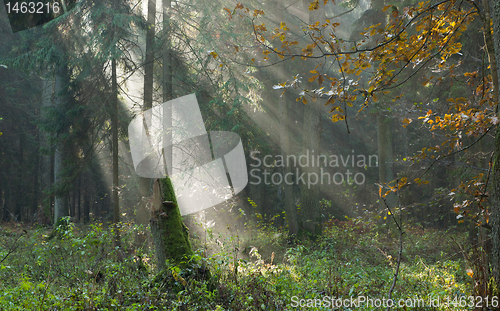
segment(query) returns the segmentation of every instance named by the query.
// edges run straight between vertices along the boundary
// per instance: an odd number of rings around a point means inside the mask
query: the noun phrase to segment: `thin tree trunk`
[[[302,173],[304,173],[305,179],[304,184],[301,184],[301,207],[300,211],[301,217],[304,221],[302,225],[303,229],[311,235],[316,236],[321,234],[321,224],[319,210],[320,169],[318,165],[312,165],[308,167],[304,167]],[[321,110],[318,103],[309,100],[304,112],[303,143],[302,154],[307,155],[312,158],[320,154],[320,148],[321,134],[323,130],[321,118]],[[326,19],[324,7],[314,11],[309,11],[309,23],[314,23],[317,21],[324,23]],[[311,1],[306,0],[302,1],[306,9],[308,9]],[[311,183],[309,183],[308,176],[311,176]]]
[[[120,215],[119,206],[119,198],[118,191],[119,187],[118,168],[118,97],[116,63],[116,59],[112,58],[112,93],[113,93],[111,101],[112,109],[112,169],[113,180],[112,185],[113,217],[113,221],[115,225],[115,242],[117,246],[121,246],[120,237],[120,231],[118,225],[120,220],[119,213]]]
[[[286,219],[288,226],[288,231],[290,236],[297,236],[298,232],[297,213],[296,207],[293,198],[293,182],[289,183],[285,180],[283,181],[284,195],[284,204],[286,215]],[[280,143],[281,153],[284,159],[286,159],[290,151],[289,140],[289,131],[287,127],[288,121],[288,93],[285,92],[279,100],[280,120]],[[286,176],[291,176],[291,166],[285,165],[282,176],[286,179]]]
[[[173,98],[173,84],[172,63],[169,38],[169,33],[165,31],[163,43],[163,53],[162,57],[163,67],[163,101],[169,100]],[[171,5],[171,0],[162,0],[163,7],[163,28],[164,26],[166,31],[170,29],[169,21],[170,23],[169,15],[168,11]]]
[[[18,174],[16,174],[17,184],[15,203],[15,209],[13,213],[15,216],[17,221],[22,221],[24,217],[23,212],[23,208],[26,204],[25,192],[24,179],[25,181],[24,162],[24,154],[25,134],[20,132],[19,137],[19,142],[18,165]]]
[[[4,221],[6,221],[6,213],[4,203],[4,199],[3,184],[3,180],[4,179],[0,178],[0,219]]]
[[[284,159],[291,153],[290,142],[290,134],[291,132],[289,128],[290,121],[289,114],[290,106],[289,108],[290,91],[288,90],[283,93],[283,95],[280,89],[278,94],[280,95],[278,100],[279,108],[279,121],[280,119],[279,130],[280,144],[281,154]],[[294,202],[293,183],[289,183],[285,180],[283,180],[284,208],[286,215],[286,220],[288,227],[288,232],[291,237],[298,235],[297,209]],[[283,3],[278,1],[275,6],[276,16],[278,21],[284,21],[285,6]],[[291,76],[287,66],[281,66],[282,79],[286,79]],[[286,164],[282,170],[282,175],[283,177],[292,175],[292,168]]]
[[[83,214],[83,219],[85,224],[89,223],[89,219],[90,219],[89,215],[90,211],[90,198],[89,191],[88,186],[89,188],[88,182],[89,184],[88,179],[85,184],[86,184],[86,186],[83,197],[83,203],[84,209]]]
[[[148,12],[147,19],[148,27],[146,35],[146,56],[145,61],[144,92],[144,110],[152,109],[153,95],[153,81],[154,59],[154,49],[153,51],[155,32],[155,26],[156,4],[156,0],[148,0]]]
[[[492,171],[493,179],[493,197],[491,209],[491,214],[490,218],[492,230],[491,231],[492,249],[491,264],[492,262],[493,271],[492,276],[496,279],[496,284],[500,284],[500,128],[497,124],[496,129]],[[499,87],[498,78],[498,72],[500,56],[500,3],[497,1],[493,1],[493,12],[492,16],[493,22],[493,38],[494,44],[493,51],[490,51],[490,47],[487,45],[490,58],[490,63],[491,69],[497,79],[493,79],[495,92],[496,110],[497,116],[500,116],[498,106],[498,91]],[[484,2],[486,11],[489,12],[488,3]],[[491,44],[491,39],[486,42]],[[486,32],[488,33],[489,28]]]
[[[305,221],[302,225],[304,230],[310,234],[317,235],[321,235],[321,227],[319,215],[319,190],[320,184],[319,179],[321,178],[319,165],[312,165],[303,168],[304,178],[304,182],[301,186],[301,211],[300,209],[301,218]],[[302,154],[305,155],[311,159],[316,157],[320,152],[320,141],[322,128],[320,112],[317,106],[310,102],[306,107],[304,115],[303,146]],[[310,180],[307,179],[310,175]]]
[[[73,188],[71,198],[71,207],[70,216],[74,218],[76,215],[76,185],[75,181],[73,181],[72,186]]]
[[[154,48],[155,26],[156,4],[156,0],[148,0],[148,10],[147,19],[148,27],[146,35],[146,49],[144,83],[144,95],[143,111],[145,111],[152,108],[153,100],[153,88],[154,80],[153,82],[154,66]],[[149,218],[149,213],[146,208],[147,200],[146,198],[150,195],[150,187],[151,179],[140,177],[139,180],[139,192],[142,198],[138,208],[136,220],[140,224],[146,225]]]
[[[58,189],[55,194],[54,211],[54,226],[58,226],[62,217],[68,216],[68,195],[67,191],[61,189],[64,183],[64,162],[66,158],[65,146],[63,141],[59,140],[56,146],[54,154],[54,183]],[[61,98],[62,85],[63,81],[62,75],[61,68],[56,76],[55,87],[55,105],[59,106],[63,104],[63,98]]]
[[[379,112],[377,115],[378,142],[379,166],[379,182],[383,184],[394,180],[393,165],[393,158],[392,160],[393,153],[392,149],[391,126],[391,118],[386,116]],[[394,193],[390,193],[386,198],[387,203],[391,208],[395,207],[395,197]],[[380,207],[382,211],[386,209],[385,203],[380,199]],[[384,193],[388,189],[383,189],[382,193]]]
[[[33,196],[31,204],[31,215],[34,215],[38,212],[42,212],[39,208],[39,196],[40,198],[39,191],[40,190],[39,183],[39,176],[40,156],[39,154],[41,142],[40,136],[40,132],[36,126],[35,131],[35,139],[36,143],[35,156],[34,174],[33,181]],[[40,112],[37,107],[36,112],[35,111],[37,119],[40,117]],[[37,217],[39,220],[41,215],[37,215]]]
[[[78,181],[77,198],[77,202],[78,206],[77,211],[77,221],[80,222],[81,218],[81,181],[82,177],[80,173],[78,176]]]

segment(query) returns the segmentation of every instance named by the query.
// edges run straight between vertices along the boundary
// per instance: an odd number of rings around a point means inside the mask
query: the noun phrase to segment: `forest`
[[[500,133],[499,120],[500,2],[489,0],[238,0],[43,0],[4,0],[0,7],[0,310],[500,310]]]

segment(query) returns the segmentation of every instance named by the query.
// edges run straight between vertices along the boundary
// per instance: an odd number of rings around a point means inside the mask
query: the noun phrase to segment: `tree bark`
[[[278,100],[279,110],[279,117],[280,121],[279,128],[280,145],[281,153],[284,159],[291,154],[290,141],[290,132],[289,125],[291,121],[288,113],[290,109],[289,103],[290,97],[290,91],[288,90],[282,94],[281,90],[278,90],[280,96]],[[283,182],[283,189],[284,199],[283,201],[286,214],[286,220],[288,227],[288,232],[291,237],[298,235],[297,209],[295,205],[293,190],[293,184],[287,183],[285,179]],[[277,1],[275,7],[276,15],[278,21],[284,21],[284,13],[286,9],[284,3]],[[289,69],[288,71],[289,66],[281,66],[282,79],[286,79],[291,76]],[[286,164],[282,170],[282,175],[283,177],[292,175],[292,168]]]
[[[162,62],[163,70],[163,101],[167,101],[173,98],[173,85],[172,62],[170,42],[170,25],[169,10],[171,6],[171,0],[162,0],[163,8],[162,15],[163,13],[163,21],[164,33]]]
[[[82,178],[81,173],[78,177],[78,182],[77,199],[77,205],[78,203],[77,210],[77,221],[80,222],[81,218],[81,180]]]
[[[393,162],[392,157],[393,156],[391,132],[391,118],[386,116],[379,112],[377,115],[377,123],[378,153],[379,157],[378,161],[379,169],[379,182],[382,184],[387,183],[394,180],[393,166]],[[393,193],[390,193],[386,198],[387,203],[391,208],[395,206],[395,197]],[[381,210],[386,210],[386,206],[381,198],[379,204]],[[387,191],[387,187],[382,190],[382,195]]]
[[[320,170],[319,166],[315,164],[303,168],[302,173],[304,173],[304,184],[301,185],[301,206],[300,210],[301,218],[305,221],[302,225],[303,229],[311,235],[321,235],[321,226],[319,214],[319,204]],[[322,129],[321,119],[321,115],[317,105],[310,103],[306,108],[304,115],[303,146],[303,150],[302,154],[307,156],[310,160],[320,154],[320,141]],[[311,176],[311,183],[309,183],[308,176]]]
[[[302,168],[302,173],[305,173],[305,184],[301,184],[301,204],[300,211],[301,217],[304,221],[302,225],[303,230],[311,235],[316,236],[321,234],[321,225],[319,209],[320,168],[317,164]],[[323,130],[321,119],[321,110],[318,104],[310,100],[305,107],[304,116],[303,140],[302,154],[306,155],[310,159],[320,154],[320,148],[321,134]],[[324,23],[326,19],[325,10],[321,8],[313,11],[309,11],[309,24],[317,22]],[[307,10],[311,1],[304,0],[304,5]],[[311,183],[317,178],[315,185],[309,183],[307,176],[311,176]],[[311,89],[314,87],[311,85]]]
[[[193,255],[187,229],[183,223],[181,215],[177,203],[173,187],[167,175],[164,179],[155,179],[153,186],[153,204],[151,212],[150,225],[152,237],[155,247],[157,263],[157,268],[160,276],[165,268],[166,259],[175,264],[181,264],[185,257]],[[163,51],[163,81],[162,85],[163,91],[163,103],[173,98],[172,90],[172,74],[169,37],[167,30],[169,22],[168,10],[170,7],[170,1],[163,0],[163,20],[164,26]],[[172,124],[167,124],[163,123],[163,128],[164,134],[167,140],[171,139],[171,130]],[[164,150],[164,160],[167,167],[171,167],[171,150]],[[143,91],[153,93],[153,79],[151,78]],[[164,122],[169,120],[170,111],[164,111]],[[150,0],[150,3],[154,3],[153,8],[155,7],[155,0]],[[150,98],[145,96],[145,109],[146,107],[146,101]],[[153,10],[150,6],[148,11]]]
[[[493,181],[493,199],[491,207],[491,214],[490,219],[491,223],[492,255],[491,261],[493,269],[492,276],[495,278],[496,284],[500,284],[500,126],[496,125],[494,153],[492,161],[493,161],[492,173]],[[497,76],[497,79],[493,79],[494,87],[497,91],[494,95],[498,96],[499,80],[497,67],[498,69],[500,65],[497,63],[500,59],[500,3],[497,1],[493,1],[493,12],[492,17],[493,21],[494,45],[494,52],[489,50],[490,58],[490,64],[492,72],[496,72]],[[496,113],[499,117],[498,101],[498,97],[494,99],[496,102]],[[486,3],[485,9],[488,13],[489,9],[487,3]],[[492,62],[494,58],[497,62]],[[495,58],[492,57],[494,53]]]
[[[54,210],[54,226],[56,227],[61,224],[59,220],[63,217],[68,216],[68,194],[66,190],[61,189],[65,181],[64,178],[64,173],[65,167],[64,162],[66,158],[65,144],[60,138],[55,148],[54,157],[54,183],[57,188],[55,195]],[[57,106],[63,105],[63,99],[60,94],[63,87],[63,75],[60,69],[56,75],[55,84],[55,99],[54,104]]]
[[[150,222],[152,236],[155,247],[158,271],[161,272],[165,267],[165,263],[167,259],[176,264],[180,264],[186,256],[188,257],[193,254],[188,236],[188,232],[182,221],[181,215],[176,200],[174,191],[169,179],[156,179],[153,185],[153,203]]]
[[[113,180],[112,185],[113,216],[113,221],[115,225],[115,242],[118,247],[121,244],[120,239],[120,233],[118,225],[120,220],[119,201],[118,189],[119,191],[118,158],[118,97],[116,63],[116,59],[112,58],[112,99],[111,97],[112,112],[112,176]]]
[[[88,180],[85,182],[86,186],[83,196],[83,220],[85,224],[89,223],[90,217],[90,198]]]
[[[280,123],[280,142],[281,154],[285,160],[290,153],[289,132],[287,125],[289,120],[288,115],[288,99],[289,97],[287,91],[279,99]],[[284,204],[286,215],[286,219],[288,226],[288,231],[290,236],[297,236],[298,232],[297,211],[293,197],[293,184],[287,183],[285,179],[283,182],[284,198]],[[282,177],[292,175],[291,167],[287,165],[284,165]]]
[[[143,111],[145,111],[152,108],[153,101],[154,69],[154,48],[155,27],[156,5],[156,0],[148,0],[148,7],[147,20],[148,28],[146,34],[146,49],[145,66],[144,64],[145,71],[144,78]],[[149,218],[149,214],[146,208],[147,200],[146,198],[150,196],[150,187],[151,179],[140,177],[139,180],[139,192],[142,198],[137,211],[136,221],[140,224],[146,225]]]
[[[37,213],[37,211],[40,212],[39,205],[40,190],[39,185],[39,178],[40,154],[39,156],[40,151],[41,141],[40,136],[40,132],[36,126],[35,133],[35,139],[36,143],[34,171],[33,186],[33,196],[31,204],[31,215],[37,215],[37,220],[38,219],[43,219]],[[40,117],[40,111],[37,107],[36,111],[37,119],[41,118]]]

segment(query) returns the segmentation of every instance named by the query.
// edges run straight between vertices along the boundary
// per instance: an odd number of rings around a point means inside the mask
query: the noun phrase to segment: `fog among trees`
[[[499,115],[500,6],[496,1],[328,0],[277,1],[123,0],[54,0],[38,2],[6,0],[0,7],[0,279],[0,310],[368,310],[498,310],[500,302],[500,144]]]

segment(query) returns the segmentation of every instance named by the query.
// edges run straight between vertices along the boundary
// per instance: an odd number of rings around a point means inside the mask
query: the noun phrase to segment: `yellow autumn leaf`
[[[214,51],[212,51],[209,53],[214,59],[217,58],[218,54]]]
[[[471,270],[470,268],[466,270],[467,275],[468,275],[472,278],[474,274],[474,271],[473,273],[472,268]]]
[[[315,80],[317,80],[315,79],[319,76],[317,75],[315,75],[311,77],[307,80],[310,82],[313,82]]]
[[[406,118],[401,122],[407,125],[411,123],[412,121],[412,119]]]
[[[315,0],[314,2],[310,3],[309,8],[309,10],[317,10],[319,7],[319,0]]]

